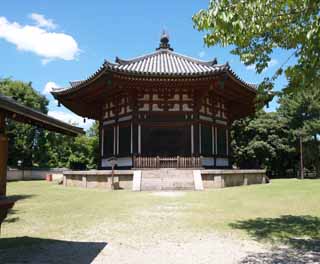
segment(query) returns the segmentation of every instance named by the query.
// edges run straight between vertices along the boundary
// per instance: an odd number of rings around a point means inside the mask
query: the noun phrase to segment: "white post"
[[[117,124],[117,156],[119,153],[119,124]]]
[[[114,132],[113,130],[114,135],[113,150],[113,155],[116,155],[116,126],[114,126]]]
[[[215,139],[214,126],[212,126],[212,152],[213,156],[215,153]]]
[[[214,132],[215,136],[214,140],[215,142],[215,154],[217,154],[217,127],[215,127],[215,134]]]
[[[191,126],[191,153],[193,156],[194,152],[194,128],[192,124]]]
[[[132,155],[133,151],[133,124],[131,121],[131,129],[130,134],[131,132],[130,137],[130,152]]]
[[[139,123],[138,128],[138,153],[141,154],[141,126]]]
[[[201,154],[202,153],[201,146],[201,124],[199,124],[199,153]]]

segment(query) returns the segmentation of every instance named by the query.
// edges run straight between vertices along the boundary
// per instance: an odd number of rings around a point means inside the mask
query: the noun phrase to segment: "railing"
[[[198,168],[202,166],[202,164],[201,157],[182,157],[178,156],[174,157],[150,157],[134,156],[133,161],[134,167],[137,168]]]

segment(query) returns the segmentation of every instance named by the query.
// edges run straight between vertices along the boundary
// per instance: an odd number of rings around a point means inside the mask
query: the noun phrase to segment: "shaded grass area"
[[[2,238],[0,241],[0,249],[1,255],[0,257],[1,263],[91,263],[97,256],[100,252],[107,244],[103,242],[83,242],[65,241],[50,239],[46,239],[27,237],[16,237],[14,238]]]
[[[283,215],[277,218],[261,218],[251,219],[230,224],[231,228],[241,229],[247,231],[251,237],[260,241],[265,241],[275,243],[283,243],[299,249],[320,251],[320,218],[308,215],[303,216]]]
[[[320,218],[318,217],[307,215],[283,215],[276,218],[259,218],[240,221],[230,224],[231,227],[236,229],[245,230],[253,239],[264,242],[271,242],[274,246],[270,252],[253,254],[246,257],[241,263],[294,263],[298,264],[307,263],[320,263]],[[285,247],[280,247],[277,245],[285,245]]]
[[[319,220],[320,214],[320,180],[298,180],[286,179],[284,180],[274,180],[268,185],[256,185],[221,189],[202,192],[187,192],[181,196],[164,197],[155,195],[149,192],[116,191],[112,192],[91,189],[69,188],[42,181],[14,182],[8,184],[9,196],[23,197],[17,201],[13,211],[9,215],[2,228],[2,239],[27,236],[33,238],[86,241],[108,241],[109,237],[125,237],[129,239],[145,239],[156,235],[171,234],[175,237],[187,232],[199,232],[204,233],[217,232],[226,233],[245,238],[253,238],[261,241],[292,244],[302,242],[296,238],[312,241],[310,245],[304,246],[317,248],[320,230]],[[2,248],[8,243],[2,242]]]

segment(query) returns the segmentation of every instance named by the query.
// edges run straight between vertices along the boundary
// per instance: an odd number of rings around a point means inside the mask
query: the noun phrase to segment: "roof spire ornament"
[[[160,39],[160,43],[159,47],[155,50],[165,49],[169,49],[167,50],[173,51],[173,48],[170,47],[169,41],[169,37],[168,33],[164,30],[163,31]]]

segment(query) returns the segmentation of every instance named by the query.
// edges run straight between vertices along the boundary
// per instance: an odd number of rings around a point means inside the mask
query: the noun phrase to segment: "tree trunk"
[[[300,178],[303,179],[304,179],[304,171],[303,156],[303,147],[302,138],[301,134],[299,138],[300,144]]]

